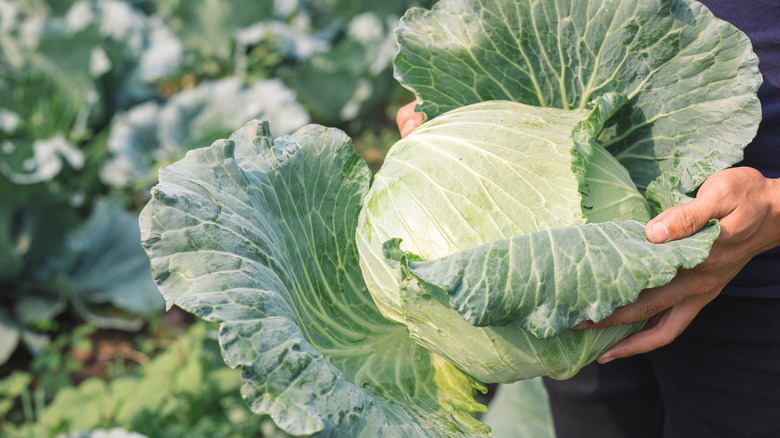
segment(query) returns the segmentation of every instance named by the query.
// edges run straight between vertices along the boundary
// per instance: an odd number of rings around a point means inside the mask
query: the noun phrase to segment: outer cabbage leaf
[[[693,199],[684,192],[679,178],[668,173],[664,172],[663,174],[649,184],[646,193],[647,199],[656,206],[656,210],[660,212]]]
[[[702,4],[692,0],[611,0],[591,1],[565,0],[444,0],[430,10],[412,9],[404,17],[397,33],[400,49],[395,61],[395,76],[421,99],[420,109],[430,118],[457,107],[486,100],[505,99],[532,105],[579,109],[606,92],[619,92],[631,100],[611,121],[599,140],[628,169],[638,188],[643,189],[665,171],[680,179],[683,192],[689,192],[712,173],[740,161],[742,148],[754,137],[760,118],[760,105],[755,94],[761,82],[756,57],[746,36],[728,23],[714,17]]]
[[[217,141],[209,148],[190,151],[185,159],[163,169],[151,200],[141,214],[142,241],[152,260],[153,275],[169,305],[177,305],[208,320],[221,322],[220,337],[224,358],[231,367],[242,366],[242,393],[254,412],[269,414],[282,429],[293,434],[404,436],[457,436],[486,433],[488,429],[471,416],[485,409],[473,400],[474,388],[468,378],[451,365],[410,340],[407,328],[383,318],[368,294],[358,266],[354,236],[357,219],[371,174],[341,131],[310,125],[291,135],[273,140],[265,123],[251,122],[226,140]]]
[[[388,241],[385,246],[385,255],[400,262],[403,277],[413,275],[424,288],[437,287],[445,290],[449,298],[449,305],[470,323],[479,326],[517,324],[542,339],[549,338],[585,319],[597,321],[611,314],[616,307],[634,302],[642,290],[667,284],[676,274],[678,269],[690,269],[705,260],[719,232],[718,222],[713,221],[691,237],[658,245],[646,240],[643,224],[636,221],[624,221],[587,224],[525,234],[475,247],[434,261],[412,261],[401,251],[399,239]]]

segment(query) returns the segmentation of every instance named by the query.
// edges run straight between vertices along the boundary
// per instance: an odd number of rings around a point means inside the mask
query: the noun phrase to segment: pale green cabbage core
[[[366,198],[356,233],[362,273],[373,299],[386,317],[407,325],[413,338],[425,347],[446,358],[466,373],[483,382],[509,382],[545,374],[559,379],[569,377],[611,345],[637,328],[633,325],[600,330],[567,331],[543,341],[517,325],[474,327],[446,305],[446,296],[436,299],[402,296],[399,289],[397,269],[390,266],[383,257],[382,244],[392,238],[402,238],[402,249],[430,261],[486,243],[526,233],[590,222],[629,220],[648,221],[650,216],[647,203],[632,182],[626,169],[604,149],[592,142],[584,149],[572,140],[572,130],[589,115],[589,110],[567,110],[535,107],[512,102],[494,101],[475,104],[448,112],[426,123],[391,149]]]

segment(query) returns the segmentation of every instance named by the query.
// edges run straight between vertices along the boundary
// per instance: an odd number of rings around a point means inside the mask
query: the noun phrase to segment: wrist
[[[772,234],[771,246],[772,248],[780,246],[780,178],[768,178],[767,182],[769,186],[768,192],[769,200],[769,223],[768,228],[775,231]]]

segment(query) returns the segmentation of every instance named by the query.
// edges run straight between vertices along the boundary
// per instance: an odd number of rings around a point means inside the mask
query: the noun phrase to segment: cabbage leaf
[[[418,96],[420,109],[429,119],[455,108],[478,102],[501,99],[539,106],[566,109],[584,108],[598,97],[612,91],[627,96],[630,102],[611,119],[599,140],[629,171],[638,188],[643,189],[665,171],[679,178],[684,192],[690,192],[709,175],[741,160],[743,147],[755,136],[761,112],[756,93],[763,79],[758,72],[758,60],[747,37],[734,26],[713,16],[701,3],[691,0],[608,0],[591,2],[574,0],[446,0],[429,10],[412,9],[402,18],[397,34],[400,49],[395,60],[395,77]]]
[[[634,302],[642,290],[667,284],[677,273],[678,268],[689,269],[705,260],[719,231],[718,221],[713,221],[692,237],[659,245],[651,243],[645,238],[644,224],[634,221],[595,223],[524,234],[474,247],[433,261],[412,261],[400,248],[400,238],[386,242],[384,250],[386,257],[399,260],[403,276],[412,275],[427,288],[436,287],[443,289],[449,296],[449,306],[457,310],[464,319],[476,326],[517,324],[542,339],[549,338],[585,319],[598,321],[610,315],[616,307]]]
[[[472,417],[485,409],[473,399],[475,387],[463,373],[409,339],[407,328],[382,317],[367,291],[358,266],[354,234],[361,203],[369,183],[370,171],[341,131],[310,125],[289,136],[272,139],[267,123],[251,122],[226,140],[217,141],[209,148],[190,151],[183,160],[163,169],[151,200],[141,214],[142,241],[151,258],[153,274],[169,306],[174,304],[206,319],[221,322],[220,339],[225,360],[232,367],[242,366],[243,394],[254,412],[270,414],[279,427],[292,434],[403,436],[456,436],[485,433],[489,429]]]

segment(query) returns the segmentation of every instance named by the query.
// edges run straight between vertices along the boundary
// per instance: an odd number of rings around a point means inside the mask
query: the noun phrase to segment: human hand
[[[424,114],[414,112],[416,102],[413,101],[405,105],[398,110],[396,117],[397,124],[401,137],[405,137],[415,129],[421,125],[424,120]]]
[[[712,219],[719,219],[721,230],[706,261],[690,270],[682,270],[668,285],[642,291],[636,302],[617,308],[612,315],[596,323],[586,322],[578,324],[574,329],[601,328],[649,319],[643,329],[616,344],[597,359],[601,363],[650,351],[671,343],[687,327],[702,308],[716,297],[727,284],[751,258],[780,244],[780,180],[766,178],[755,169],[744,167],[723,170],[712,175],[701,186],[695,199],[664,211],[646,225],[646,236],[655,244],[690,236]]]

